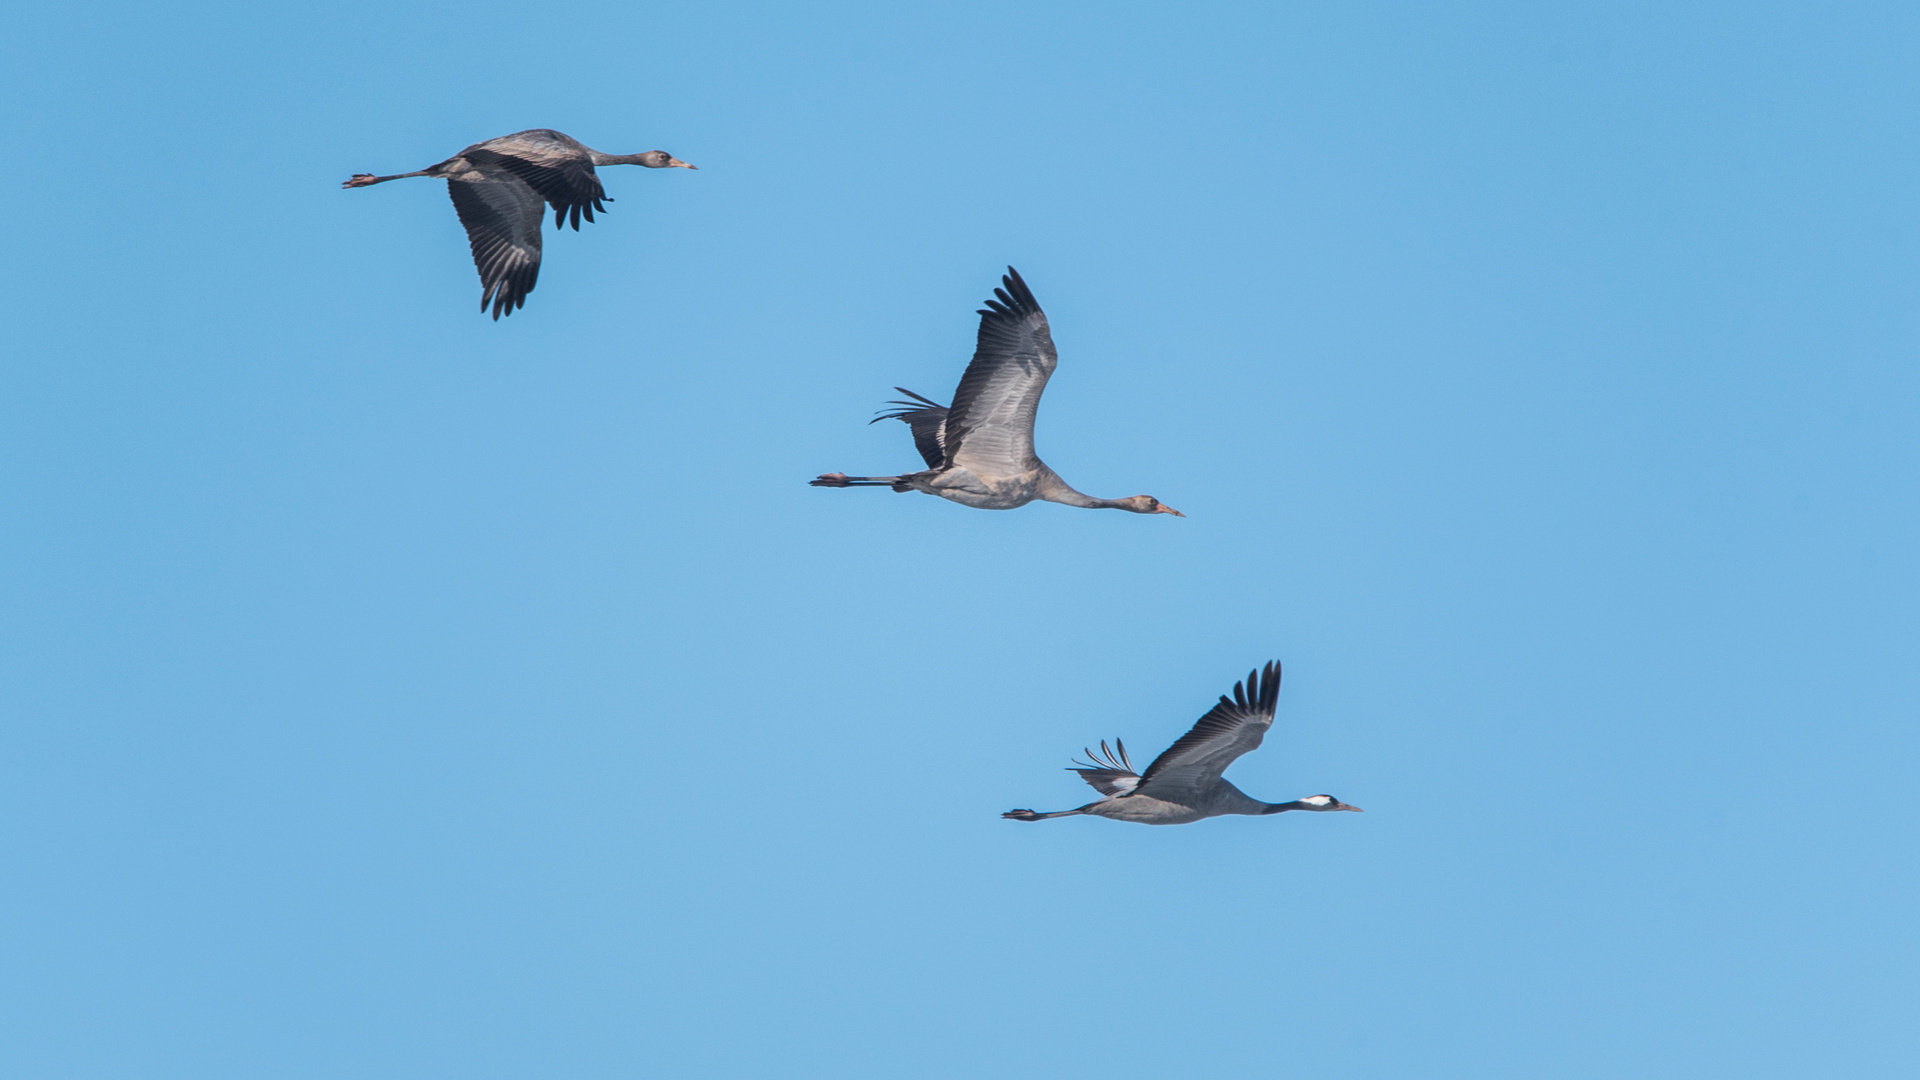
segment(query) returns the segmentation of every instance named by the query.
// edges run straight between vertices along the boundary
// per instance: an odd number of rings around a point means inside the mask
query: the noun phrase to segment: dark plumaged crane
[[[534,289],[540,265],[543,201],[555,209],[557,230],[569,221],[577,232],[582,215],[590,223],[608,200],[594,166],[629,164],[653,168],[698,168],[659,150],[621,156],[593,150],[562,133],[548,129],[533,129],[471,145],[457,155],[420,171],[388,176],[356,174],[342,185],[351,189],[409,177],[445,177],[454,207],[469,236],[472,254],[483,284],[482,312],[491,306],[494,320],[523,306],[528,293]]]
[[[820,487],[887,486],[897,492],[920,491],[975,508],[1013,509],[1037,499],[1078,507],[1123,509],[1134,513],[1184,515],[1147,495],[1105,500],[1076,491],[1035,455],[1034,424],[1039,400],[1058,361],[1046,317],[1019,274],[1012,267],[980,314],[977,348],[948,407],[900,387],[896,389],[914,400],[889,403],[897,407],[875,419],[897,418],[907,424],[928,470],[898,475],[856,477],[837,472],[822,475],[810,483]]]
[[[1217,704],[1142,773],[1134,771],[1123,744],[1116,740],[1116,751],[1109,751],[1103,740],[1099,754],[1086,750],[1090,762],[1075,764],[1074,770],[1104,798],[1072,810],[1044,813],[1018,808],[1002,816],[1028,822],[1081,814],[1156,825],[1184,824],[1220,815],[1265,815],[1291,811],[1361,811],[1325,793],[1285,803],[1267,803],[1251,798],[1222,777],[1224,770],[1242,755],[1258,747],[1273,721],[1282,674],[1277,660],[1250,674],[1244,684],[1235,683],[1232,698],[1223,695]]]

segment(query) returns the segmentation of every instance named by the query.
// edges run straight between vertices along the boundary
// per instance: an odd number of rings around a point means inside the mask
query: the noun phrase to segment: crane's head
[[[1345,811],[1362,812],[1362,808],[1344,803],[1329,795],[1319,794],[1297,800],[1296,807],[1301,810],[1318,811]]]
[[[1123,507],[1132,512],[1146,514],[1157,514],[1162,513],[1180,517],[1186,516],[1178,511],[1159,502],[1156,498],[1146,495],[1138,495],[1119,501]]]
[[[679,167],[697,171],[697,167],[673,157],[665,151],[653,150],[637,155],[639,160],[635,163],[651,168]]]

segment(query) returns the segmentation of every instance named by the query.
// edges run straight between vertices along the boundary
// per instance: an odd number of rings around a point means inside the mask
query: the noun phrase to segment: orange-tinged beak
[[[698,167],[683,161],[676,159],[670,157],[667,167],[680,167],[692,170],[698,171]]]
[[[1184,518],[1186,515],[1177,510],[1163,504],[1157,507],[1155,512],[1168,514],[1174,516]]]

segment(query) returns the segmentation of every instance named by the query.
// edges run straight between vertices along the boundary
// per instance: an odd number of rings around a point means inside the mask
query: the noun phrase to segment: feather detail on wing
[[[1174,796],[1202,788],[1218,779],[1234,760],[1259,746],[1272,723],[1281,681],[1281,666],[1276,660],[1249,674],[1244,684],[1236,682],[1231,699],[1225,696],[1186,733],[1156,759],[1143,774],[1138,790],[1140,794]]]
[[[1140,782],[1140,776],[1132,767],[1122,742],[1116,738],[1115,743],[1116,751],[1109,751],[1105,741],[1101,741],[1101,750],[1097,753],[1089,749],[1083,751],[1090,760],[1084,763],[1077,760],[1070,771],[1074,771],[1103,795],[1111,797],[1131,794]]]
[[[468,233],[473,258],[483,284],[482,311],[491,306],[494,320],[521,307],[536,283],[541,259],[541,224],[545,211],[538,193],[511,174],[491,169],[474,168],[448,179],[449,193],[460,221]]]
[[[981,476],[1007,476],[1026,472],[1037,464],[1033,443],[1033,426],[1038,403],[1058,360],[1045,315],[1018,272],[1009,266],[1001,287],[981,310],[976,352],[957,388],[945,427],[945,449],[948,463],[963,465]]]
[[[913,401],[891,401],[886,404],[893,407],[882,411],[870,424],[886,419],[898,419],[908,424],[917,449],[930,469],[940,469],[945,463],[945,427],[949,409],[931,400],[899,386],[896,390]]]

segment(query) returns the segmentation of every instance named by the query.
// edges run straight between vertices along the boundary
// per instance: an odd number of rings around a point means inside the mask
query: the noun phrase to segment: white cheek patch
[[[1300,800],[1300,801],[1309,805],[1318,806],[1325,806],[1330,805],[1333,801],[1330,796],[1316,795]]]

